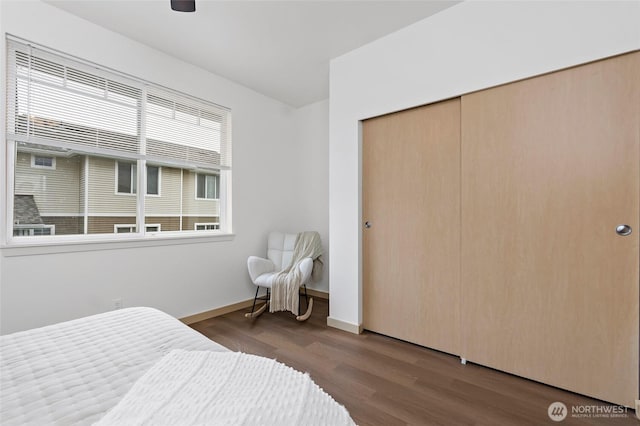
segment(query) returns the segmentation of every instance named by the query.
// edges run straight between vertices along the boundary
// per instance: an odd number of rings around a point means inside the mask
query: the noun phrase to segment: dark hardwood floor
[[[193,324],[193,328],[230,349],[272,358],[310,374],[314,381],[348,409],[355,422],[360,425],[502,425],[577,424],[640,425],[633,410],[627,410],[626,418],[572,417],[572,409],[593,410],[592,406],[607,407],[606,403],[470,363],[462,365],[457,357],[370,332],[356,335],[327,327],[328,302],[314,297],[314,310],[310,320],[300,323],[289,313],[266,313],[254,320],[244,318],[245,309]],[[568,408],[569,416],[560,423],[552,422],[547,413],[549,405],[556,401],[563,402]]]

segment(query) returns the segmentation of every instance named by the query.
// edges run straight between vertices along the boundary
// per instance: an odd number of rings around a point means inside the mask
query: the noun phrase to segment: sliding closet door
[[[632,406],[638,397],[639,272],[640,53],[634,53],[467,95],[462,98],[462,321],[463,337],[462,356],[478,363],[611,402]],[[618,225],[629,225],[633,232],[625,237],[615,232]]]
[[[367,120],[363,124],[363,324],[366,329],[451,353],[459,353],[459,281],[460,117],[460,100],[456,99]]]

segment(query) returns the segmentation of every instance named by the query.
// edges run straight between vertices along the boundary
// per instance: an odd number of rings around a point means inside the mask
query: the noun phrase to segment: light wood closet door
[[[459,281],[460,119],[460,100],[456,99],[367,120],[363,124],[363,225],[366,220],[372,226],[363,229],[363,324],[366,329],[451,353],[459,353]]]
[[[463,339],[462,356],[472,361],[611,402],[632,406],[638,395],[639,273],[640,53],[634,53],[463,96],[462,101],[462,276],[463,288],[462,317]],[[625,237],[615,234],[617,224],[630,224],[634,233]]]

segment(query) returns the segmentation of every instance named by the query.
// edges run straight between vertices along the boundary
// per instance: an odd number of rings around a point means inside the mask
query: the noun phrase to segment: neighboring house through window
[[[65,235],[65,241],[79,242],[93,234],[135,233],[142,238],[148,233],[194,233],[198,230],[216,230],[229,233],[231,200],[226,197],[231,179],[231,112],[226,108],[89,63],[7,36],[7,82],[6,137],[8,154],[1,168],[10,172],[6,204],[15,206],[8,240],[51,234],[51,240]],[[138,191],[139,181],[145,181],[145,191]],[[145,179],[140,179],[137,170],[145,170]]]
[[[32,195],[14,195],[14,211],[13,236],[32,236],[55,235],[55,225],[51,224],[45,224],[41,216],[36,203]]]

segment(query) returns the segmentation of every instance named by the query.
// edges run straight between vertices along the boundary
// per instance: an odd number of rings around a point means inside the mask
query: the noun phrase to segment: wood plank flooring
[[[633,410],[627,410],[626,418],[572,417],[572,407],[582,410],[611,406],[603,402],[473,364],[462,365],[457,357],[370,332],[357,335],[327,327],[328,302],[314,297],[314,310],[310,320],[300,323],[289,313],[265,313],[254,321],[244,317],[245,309],[190,325],[196,330],[232,350],[255,354],[276,359],[301,371],[308,372],[315,382],[347,408],[357,425],[538,425],[542,424],[583,425],[639,425]],[[547,413],[549,404],[561,400],[568,408],[569,416],[560,423],[552,422]]]

